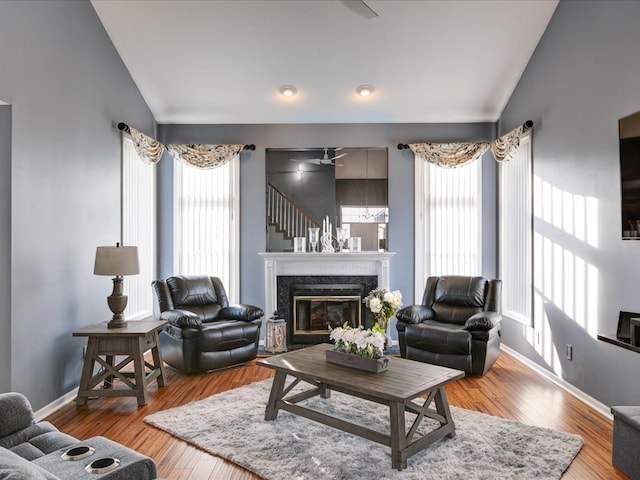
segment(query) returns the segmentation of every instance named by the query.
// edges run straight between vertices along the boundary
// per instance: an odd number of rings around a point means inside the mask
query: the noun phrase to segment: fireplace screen
[[[361,296],[293,296],[293,334],[309,334],[328,333],[330,328],[341,326],[345,323],[354,328],[358,328],[361,324]]]

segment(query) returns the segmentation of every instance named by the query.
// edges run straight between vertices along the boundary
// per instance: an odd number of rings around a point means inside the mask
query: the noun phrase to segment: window
[[[236,303],[239,296],[239,155],[223,166],[212,169],[199,169],[178,161],[174,162],[174,270],[176,274],[217,276],[223,281],[230,303]]]
[[[153,303],[151,283],[156,277],[155,263],[156,253],[156,238],[155,181],[156,169],[154,165],[146,165],[139,159],[130,136],[123,134],[122,139],[122,244],[128,246],[138,246],[140,274],[128,276],[124,279],[124,294],[128,296],[127,308],[125,314],[127,319],[141,319],[153,315]]]
[[[415,262],[415,299],[421,299],[423,293],[427,277],[438,275],[476,275],[480,274],[481,230],[481,160],[474,161],[462,167],[453,169],[443,168],[425,161],[422,157],[415,156],[415,177],[416,181],[415,202]]]
[[[519,150],[510,162],[501,163],[499,167],[499,268],[502,281],[502,308],[503,314],[527,325],[532,325],[532,187],[531,134],[521,138]]]

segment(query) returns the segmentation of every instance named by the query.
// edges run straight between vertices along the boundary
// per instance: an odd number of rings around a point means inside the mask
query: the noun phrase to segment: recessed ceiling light
[[[290,85],[285,85],[280,88],[280,92],[283,96],[287,97],[291,97],[295,95],[297,91],[295,87]]]
[[[374,90],[372,86],[368,85],[361,85],[356,90],[358,94],[364,97],[369,96],[372,94],[373,90]]]

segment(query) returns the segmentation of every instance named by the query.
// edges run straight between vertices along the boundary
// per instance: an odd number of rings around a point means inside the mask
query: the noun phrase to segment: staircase
[[[320,224],[314,220],[305,212],[300,208],[289,198],[271,184],[267,185],[267,215],[269,223],[275,226],[276,230],[282,233],[286,239],[291,239],[294,237],[306,237],[308,228],[316,227],[320,227]]]

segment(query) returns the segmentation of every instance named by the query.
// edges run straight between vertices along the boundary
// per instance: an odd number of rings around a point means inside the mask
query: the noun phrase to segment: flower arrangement
[[[390,319],[402,305],[402,296],[401,292],[397,290],[393,291],[383,287],[382,287],[372,290],[364,300],[368,309],[373,313],[378,327],[382,332],[386,332],[388,325]]]
[[[338,327],[331,330],[330,334],[330,338],[336,342],[336,351],[357,355],[366,358],[378,359],[383,357],[383,350],[385,343],[385,338],[384,333],[378,331],[366,330],[360,328],[356,329],[349,327],[346,322],[342,327]]]

